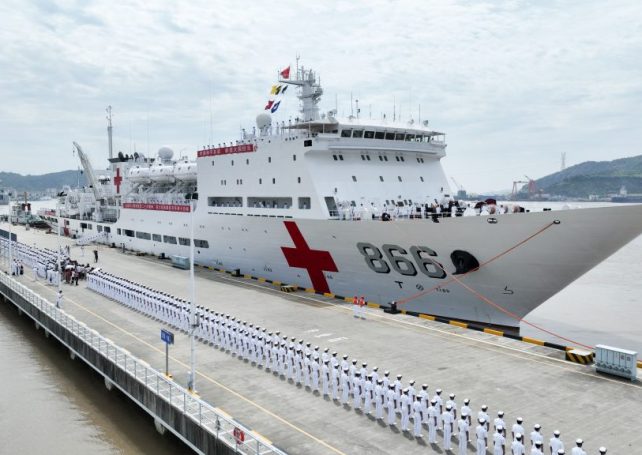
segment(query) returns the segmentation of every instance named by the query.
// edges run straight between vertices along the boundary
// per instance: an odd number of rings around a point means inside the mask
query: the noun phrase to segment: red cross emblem
[[[285,226],[296,247],[281,247],[281,248],[289,266],[297,268],[303,268],[307,270],[314,289],[320,292],[330,292],[328,284],[324,275],[324,271],[338,272],[338,270],[329,251],[311,250],[300,231],[296,223],[292,221],[284,221]]]
[[[120,192],[120,186],[123,179],[121,175],[120,174],[120,169],[119,166],[116,170],[116,175],[113,180],[117,190],[118,195]]]

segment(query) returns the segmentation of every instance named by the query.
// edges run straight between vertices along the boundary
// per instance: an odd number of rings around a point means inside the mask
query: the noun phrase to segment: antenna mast
[[[112,126],[112,108],[113,107],[109,106],[106,108],[108,124],[107,130],[108,134],[108,145],[109,159],[113,159],[112,131],[113,127]]]

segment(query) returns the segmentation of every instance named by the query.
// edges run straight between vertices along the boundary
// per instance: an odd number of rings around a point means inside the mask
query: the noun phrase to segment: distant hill
[[[16,173],[6,172],[0,172],[0,186],[7,188],[12,188],[18,191],[43,191],[50,188],[60,189],[65,185],[76,187],[78,183],[79,171],[75,170],[68,170],[59,172],[51,173],[40,175],[28,175],[24,176]],[[85,181],[84,176],[80,173],[80,182],[82,186]]]
[[[590,195],[609,196],[607,195],[619,193],[620,187],[624,185],[629,193],[642,193],[642,155],[610,161],[602,161],[598,162],[592,161],[584,162],[561,171],[536,180],[537,188],[543,192],[553,195],[584,198]]]

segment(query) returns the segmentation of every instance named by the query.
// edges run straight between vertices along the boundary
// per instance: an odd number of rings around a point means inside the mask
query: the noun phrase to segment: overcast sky
[[[325,92],[321,110],[334,109],[336,96],[340,115],[349,113],[351,92],[360,102],[362,116],[392,116],[393,102],[403,121],[418,117],[418,105],[433,129],[447,132],[448,156],[442,161],[447,173],[470,191],[509,189],[514,179],[536,178],[559,170],[561,153],[566,151],[568,166],[587,160],[604,160],[641,154],[642,134],[642,3],[634,1],[394,1],[373,0],[341,2],[265,1],[53,1],[3,0],[0,4],[0,169],[25,173],[40,173],[77,168],[71,149],[74,140],[83,145],[97,167],[106,166],[105,106],[113,105],[115,150],[155,153],[160,146],[169,145],[178,152],[192,155],[205,144],[235,140],[241,126],[251,128],[266,102],[278,69],[294,63],[298,53],[303,65],[319,71]],[[282,121],[296,115],[297,103],[291,90],[275,117]]]

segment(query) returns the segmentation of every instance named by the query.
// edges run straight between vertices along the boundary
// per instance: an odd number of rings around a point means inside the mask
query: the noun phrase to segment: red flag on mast
[[[290,66],[289,66],[280,72],[280,76],[284,79],[289,79],[290,75]]]
[[[264,110],[268,110],[271,109],[274,103],[274,101],[273,100],[269,100],[267,104],[264,109]]]

